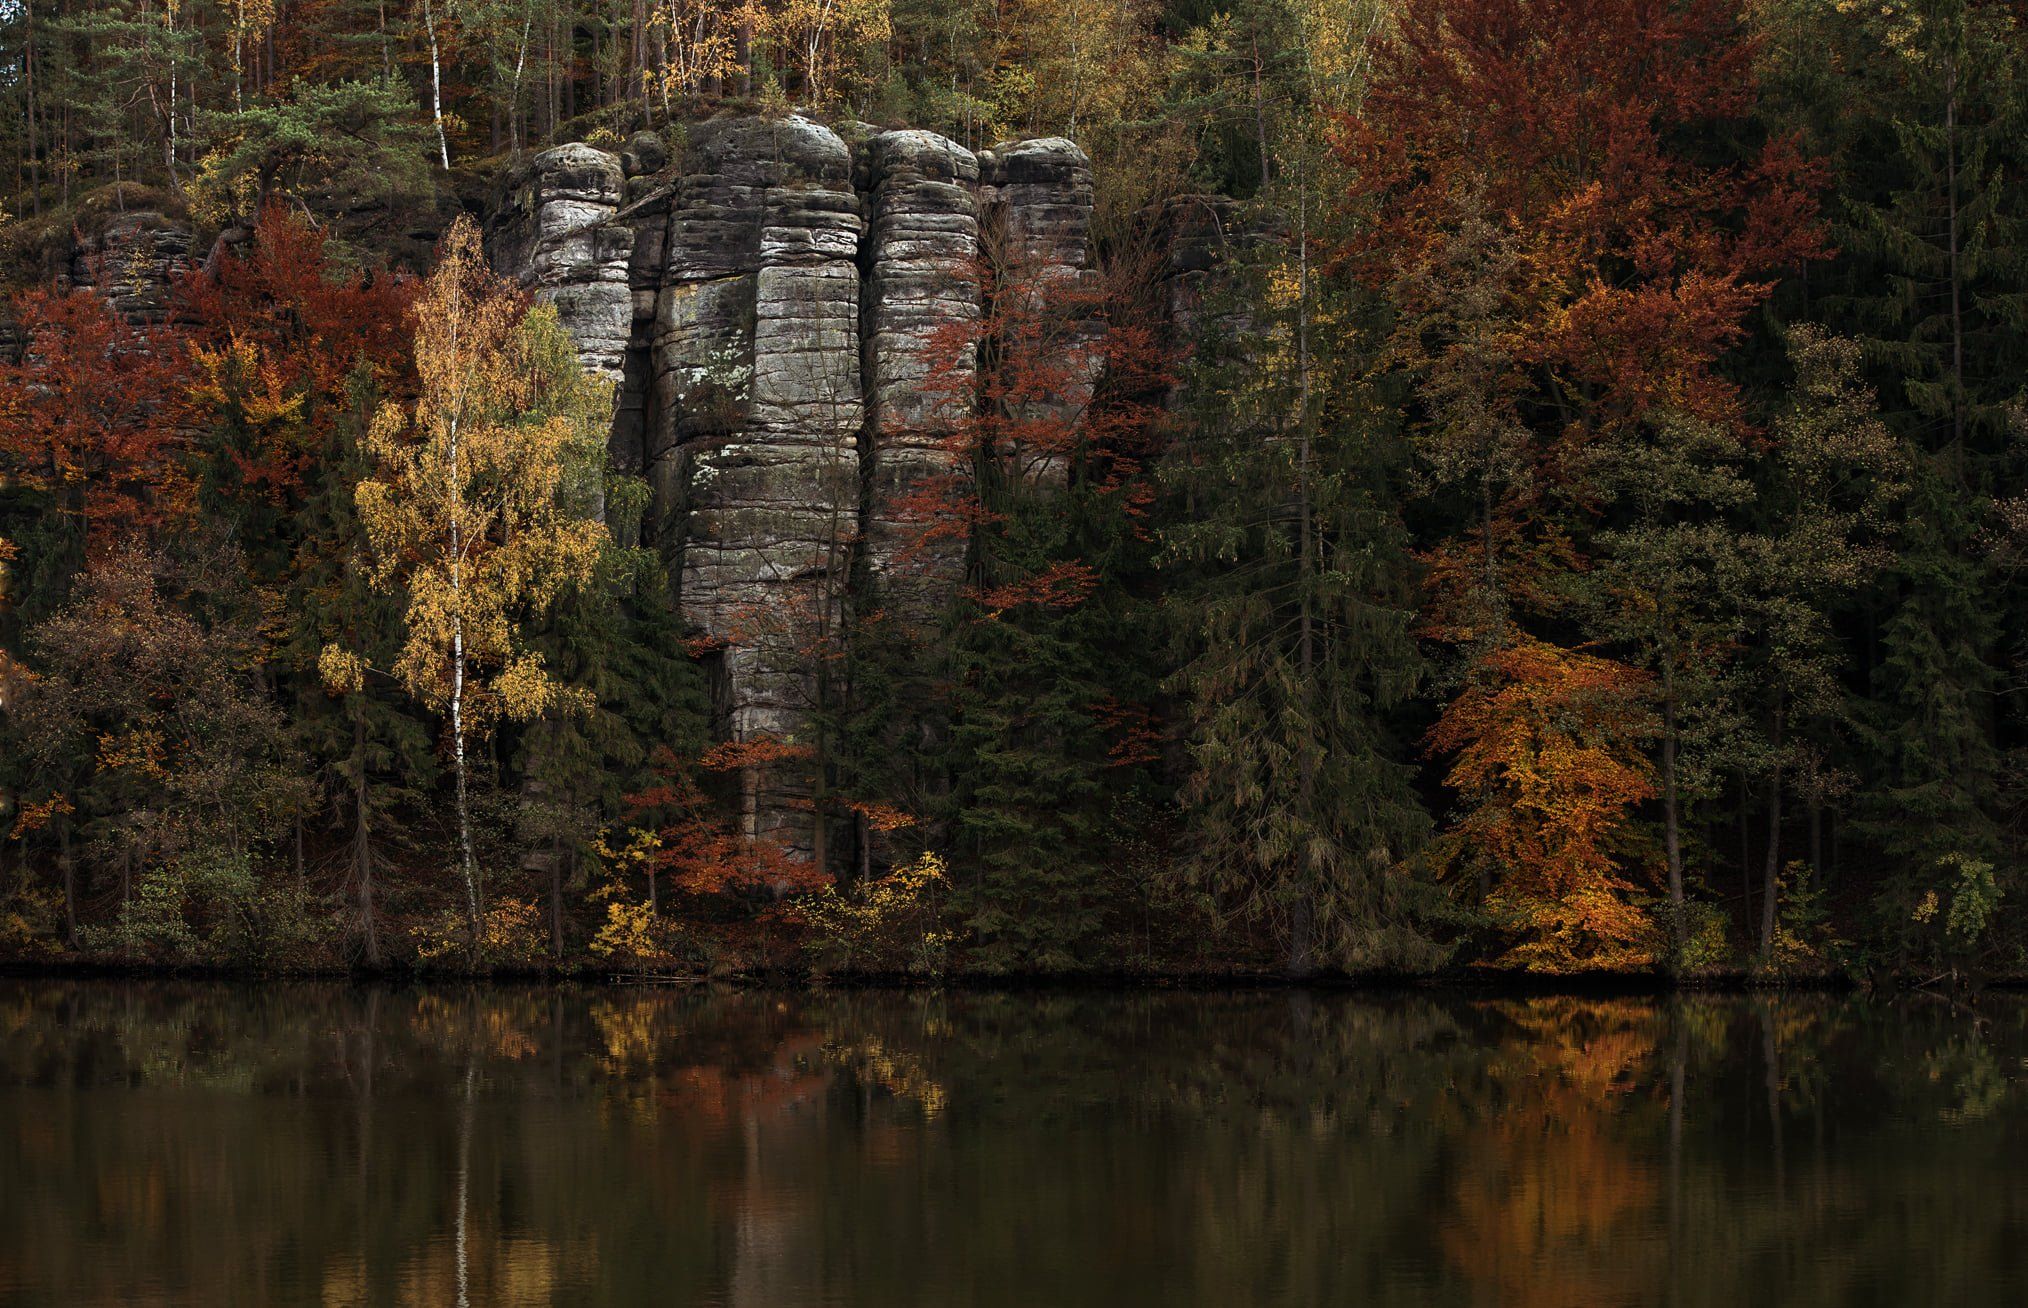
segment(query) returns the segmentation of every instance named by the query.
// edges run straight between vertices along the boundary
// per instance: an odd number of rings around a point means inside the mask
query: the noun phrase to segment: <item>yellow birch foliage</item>
[[[428,708],[445,709],[460,660],[477,716],[528,719],[568,705],[582,693],[558,684],[517,638],[518,623],[545,611],[567,586],[589,582],[607,535],[604,525],[591,517],[586,477],[596,475],[601,389],[582,373],[551,309],[527,306],[520,292],[485,268],[476,224],[461,216],[448,235],[442,260],[417,306],[416,360],[422,388],[413,409],[389,405],[377,414],[367,439],[377,474],[357,487],[356,502],[374,552],[372,575],[377,585],[398,581],[407,589],[406,638],[393,672]],[[573,506],[573,491],[588,502]]]
[[[659,41],[660,67],[643,70],[642,76],[667,100],[672,97],[685,98],[698,94],[710,80],[735,75],[740,66],[738,37],[742,28],[753,30],[759,10],[755,0],[735,4],[720,0],[655,0],[648,17],[649,29]]]

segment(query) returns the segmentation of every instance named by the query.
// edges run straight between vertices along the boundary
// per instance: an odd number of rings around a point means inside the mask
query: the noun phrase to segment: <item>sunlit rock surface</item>
[[[519,279],[540,300],[552,303],[587,369],[618,381],[633,328],[628,272],[634,243],[632,229],[611,221],[622,199],[623,174],[616,156],[584,144],[568,144],[540,152],[506,179],[503,198],[488,222],[488,246],[495,265]]]

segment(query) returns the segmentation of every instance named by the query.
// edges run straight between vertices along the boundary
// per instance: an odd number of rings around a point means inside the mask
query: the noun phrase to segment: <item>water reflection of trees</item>
[[[1828,998],[1478,999],[1453,995],[699,994],[686,991],[0,984],[0,1286],[38,1287],[61,1302],[206,1301],[446,1304],[568,1302],[1177,1303],[1455,1302],[1888,1303],[1991,1297],[1997,1275],[2023,1282],[2028,1212],[2008,1169],[2023,1152],[2028,1005],[1869,1004]]]

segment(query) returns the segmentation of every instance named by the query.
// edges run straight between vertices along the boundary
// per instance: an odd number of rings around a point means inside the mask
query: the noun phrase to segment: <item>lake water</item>
[[[974,1305],[1887,1305],[2028,1303],[2028,998],[1877,1003],[1835,997],[1493,998],[1463,994],[771,994],[540,988],[430,989],[0,980],[0,1305]]]

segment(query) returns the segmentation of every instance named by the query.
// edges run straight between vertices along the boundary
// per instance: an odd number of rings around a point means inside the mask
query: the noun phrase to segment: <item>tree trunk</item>
[[[1680,827],[1680,804],[1677,770],[1677,751],[1676,706],[1673,694],[1673,669],[1664,666],[1664,730],[1662,744],[1662,777],[1668,890],[1671,920],[1671,933],[1675,955],[1674,966],[1680,970],[1687,950],[1687,934]]]
[[[532,25],[532,8],[526,17],[518,48],[508,109],[509,127],[513,149],[518,152],[523,148],[523,140],[521,110],[521,88]]]
[[[1962,477],[1964,467],[1965,401],[1962,302],[1963,297],[1959,223],[1960,219],[1957,189],[1956,110],[1957,68],[1954,59],[1947,75],[1945,117],[1948,266],[1950,299],[1953,444],[1952,464]]]
[[[69,826],[67,822],[59,824],[59,860],[63,882],[66,946],[72,949],[77,948],[77,906],[75,862],[72,852]]]
[[[1743,904],[1743,917],[1747,930],[1751,931],[1755,925],[1751,845],[1751,837],[1749,825],[1750,789],[1746,769],[1740,768],[1737,773],[1736,829],[1739,843],[1739,859]]]
[[[562,908],[564,869],[564,853],[561,839],[552,840],[550,908],[553,959],[560,964],[563,957],[563,941]]]
[[[452,691],[450,700],[459,841],[467,904],[471,961],[476,967],[482,938],[482,914],[476,864],[471,835],[465,729],[463,712],[466,675],[462,613],[462,548],[461,505],[453,505],[450,524],[451,572],[454,601],[452,628]],[[455,494],[460,494],[458,421],[454,416],[449,423],[449,448],[451,483]]]
[[[24,99],[26,111],[26,152],[31,183],[32,211],[38,220],[42,215],[41,192],[42,168],[37,150],[40,137],[38,106],[37,71],[39,66],[34,22],[35,14],[34,0],[23,0],[22,11],[24,25],[23,58]]]
[[[1760,934],[1760,950],[1764,962],[1772,964],[1778,912],[1777,896],[1780,867],[1780,843],[1782,816],[1782,773],[1778,760],[1771,772],[1768,783],[1768,833],[1763,877]],[[1778,757],[1782,740],[1783,722],[1782,714],[1778,711],[1775,718],[1774,741]]]
[[[165,7],[165,23],[169,38],[167,45],[168,79],[167,111],[165,120],[164,163],[172,190],[181,190],[181,185],[178,173],[176,116],[178,83],[175,48],[175,9]],[[154,93],[151,86],[151,100]]]
[[[424,11],[430,56],[433,122],[439,143],[441,167],[447,171],[450,167],[447,139],[442,112],[442,85],[440,52],[431,0],[424,0]]]
[[[355,815],[353,850],[354,875],[358,909],[364,942],[365,959],[369,967],[378,967],[381,961],[373,905],[373,854],[371,842],[371,808],[366,765],[366,735],[363,709],[355,703],[353,714],[354,748],[353,802]]]
[[[1302,168],[1297,179],[1298,215],[1298,286],[1297,309],[1298,426],[1297,494],[1298,498],[1298,683],[1304,696],[1316,693],[1313,569],[1311,384],[1308,329],[1307,174]],[[1290,938],[1288,969],[1293,977],[1307,976],[1313,967],[1314,908],[1308,866],[1299,866]],[[1307,828],[1315,823],[1315,758],[1306,743],[1298,749],[1300,825]],[[1308,859],[1299,850],[1297,858]]]

